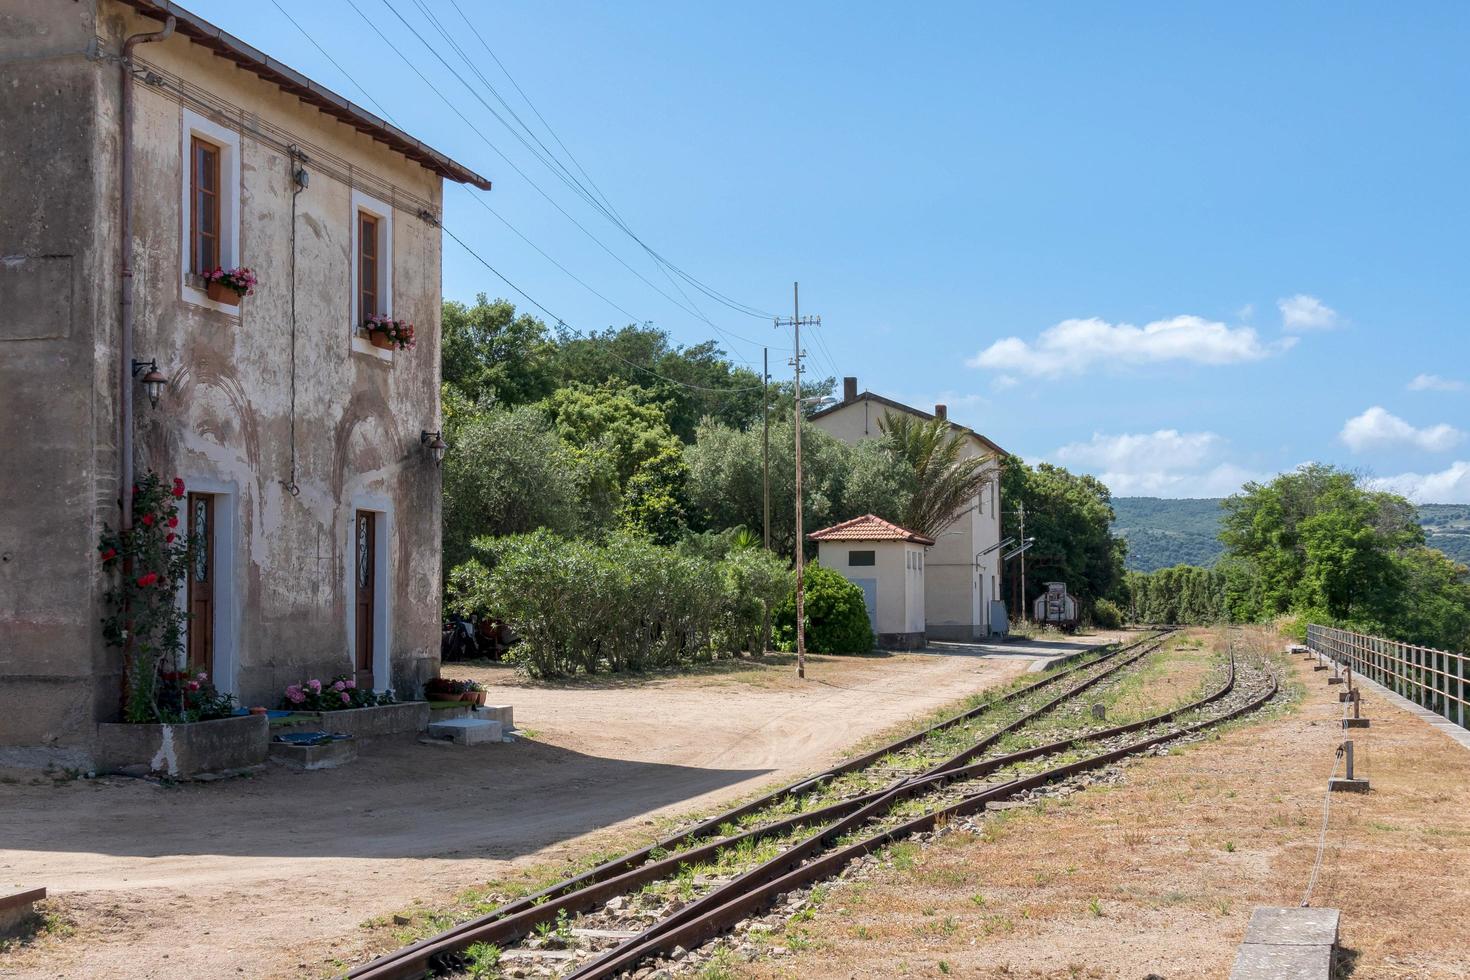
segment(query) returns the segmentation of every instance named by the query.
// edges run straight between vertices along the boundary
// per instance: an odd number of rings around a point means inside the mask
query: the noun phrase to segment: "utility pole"
[[[1029,621],[1029,610],[1027,603],[1025,581],[1025,551],[1020,554],[1020,592],[1021,618],[1023,623]],[[1020,539],[1024,544],[1026,540],[1025,527],[1025,516],[1024,501],[1018,501]]]
[[[771,546],[770,533],[770,493],[769,470],[769,435],[770,431],[769,400],[769,348],[763,348],[763,436],[762,459],[763,489],[763,543],[765,550],[769,551]]]
[[[802,413],[801,380],[803,352],[800,339],[801,326],[820,326],[820,316],[801,317],[799,310],[799,283],[793,283],[793,316],[789,318],[776,317],[774,324],[777,328],[789,326],[793,329],[793,357],[791,361],[794,371],[795,485],[795,563],[796,571],[795,594],[796,619],[797,672],[799,678],[805,678],[804,593],[804,550],[802,508],[802,464],[801,441]]]

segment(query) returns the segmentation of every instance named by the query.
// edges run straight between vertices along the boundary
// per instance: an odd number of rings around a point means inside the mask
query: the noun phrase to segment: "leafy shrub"
[[[740,551],[721,562],[690,555],[631,536],[614,536],[605,544],[563,539],[543,529],[529,534],[476,541],[479,557],[452,570],[450,578],[450,606],[460,612],[492,615],[508,623],[521,639],[508,656],[534,677],[659,668],[702,661],[747,650],[759,653],[765,612],[790,588],[790,577],[780,560],[762,551]]]
[[[861,588],[849,581],[839,573],[813,562],[804,567],[804,611],[806,622],[806,649],[815,653],[866,653],[872,649],[875,641]],[[775,611],[775,635],[778,648],[785,650],[795,650],[795,600],[794,583]]]
[[[1105,629],[1117,629],[1123,624],[1123,613],[1117,604],[1106,598],[1100,598],[1093,605],[1091,616],[1093,624],[1097,627]]]

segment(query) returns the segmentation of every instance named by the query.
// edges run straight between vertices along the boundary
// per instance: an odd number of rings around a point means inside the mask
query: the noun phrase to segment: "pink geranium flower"
[[[305,699],[304,691],[300,685],[294,684],[285,689],[286,698],[293,703],[302,703]]]
[[[350,690],[356,688],[356,683],[354,679],[348,679],[344,681],[345,687]]]
[[[337,680],[332,686],[335,691],[341,692],[345,690],[345,682],[341,680]]]
[[[321,693],[322,685],[319,679],[312,679],[307,682],[307,686],[315,693]]]
[[[350,695],[344,692],[340,694],[341,699],[344,704],[349,704],[351,700]]]

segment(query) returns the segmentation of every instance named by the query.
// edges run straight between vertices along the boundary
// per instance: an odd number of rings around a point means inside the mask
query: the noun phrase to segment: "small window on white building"
[[[849,566],[874,566],[876,562],[875,559],[875,551],[871,550],[853,550],[848,553],[848,560]]]
[[[181,204],[180,267],[182,296],[190,302],[238,317],[239,307],[212,301],[207,297],[205,276],[216,269],[227,270],[241,265],[239,240],[241,145],[239,133],[188,109],[181,109]]]
[[[389,204],[354,189],[351,195],[352,219],[352,263],[351,334],[352,350],[375,355],[385,360],[392,360],[392,351],[374,347],[367,339],[363,328],[368,319],[376,315],[393,316],[393,210]]]

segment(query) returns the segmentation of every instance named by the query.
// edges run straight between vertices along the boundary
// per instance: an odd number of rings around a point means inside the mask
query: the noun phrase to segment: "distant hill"
[[[1218,540],[1220,498],[1170,499],[1150,497],[1115,497],[1112,501],[1116,516],[1113,532],[1128,539],[1129,551],[1126,564],[1129,569],[1146,572],[1183,563],[1209,567],[1217,561],[1224,551]],[[1419,521],[1425,530],[1429,545],[1437,548],[1457,561],[1470,565],[1470,505],[1426,504],[1418,508]]]

